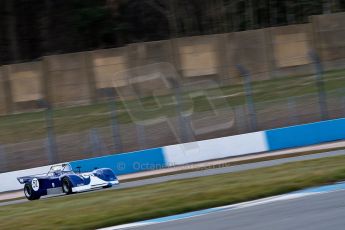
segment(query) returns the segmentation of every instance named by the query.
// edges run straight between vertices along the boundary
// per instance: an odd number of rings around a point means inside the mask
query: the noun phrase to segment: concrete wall
[[[111,168],[115,171],[117,175],[129,174],[144,171],[159,169],[166,167],[189,164],[191,163],[250,154],[305,146],[333,141],[345,140],[345,118],[338,119],[275,129],[226,137],[186,143],[139,151],[120,154],[109,155],[107,156],[74,161],[70,162],[74,170],[78,171],[78,166],[83,171],[91,171],[96,168],[100,168],[104,167]],[[16,179],[17,177],[44,173],[46,173],[50,166],[36,168],[10,172],[0,174],[0,180],[2,184],[0,188],[0,192],[15,190],[23,188]]]
[[[0,65],[0,115],[11,113],[12,111],[10,107],[12,105],[11,100],[11,92],[9,82],[7,76],[7,72],[4,66],[2,68]]]
[[[80,167],[82,171],[86,172],[94,170],[96,168],[101,168],[97,166],[99,166],[113,169],[117,175],[121,175],[139,172],[151,169],[161,168],[165,166],[165,161],[164,157],[163,148],[156,148],[154,149],[150,149],[139,151],[121,154],[112,155],[108,156],[89,159],[74,161],[70,163],[73,169]]]
[[[157,41],[153,42],[139,43],[131,44],[126,47],[126,51],[128,55],[128,68],[134,68],[140,66],[152,64],[162,62],[166,62],[174,64],[174,56],[173,51],[174,53],[173,43],[169,40],[162,41]]]
[[[43,88],[42,79],[43,77],[42,62],[31,62],[27,63],[23,63],[11,65],[7,66],[8,76],[10,83],[11,90],[12,94],[12,101],[14,105],[14,111],[20,111],[25,109],[29,109],[37,107],[37,101],[43,99]]]
[[[171,65],[179,77],[184,81],[192,81],[205,78],[215,80],[225,85],[237,83],[243,81],[235,66],[239,63],[249,70],[254,81],[291,75],[310,74],[314,72],[308,53],[312,50],[316,50],[320,55],[326,69],[339,68],[344,68],[345,62],[345,35],[345,13],[330,14],[310,17],[310,23],[230,33],[180,38],[169,40],[131,44],[121,48],[57,55],[42,57],[43,61],[2,66],[0,75],[2,79],[0,87],[6,87],[0,94],[0,113],[19,112],[26,109],[35,109],[35,102],[40,99],[47,99],[55,106],[67,106],[79,104],[87,104],[97,100],[103,100],[103,95],[106,89],[111,89],[127,87],[130,78],[152,79],[142,85],[141,93],[150,95],[152,90],[164,88],[160,79],[154,81],[151,73],[157,69],[147,70],[142,67],[159,63],[165,63]]]
[[[17,177],[28,176],[32,175],[43,174],[48,172],[51,166],[52,165],[47,165],[49,166],[46,166],[34,168],[23,170],[16,171],[5,173],[0,174],[0,179],[2,182],[2,184],[0,188],[0,192],[19,190],[23,189],[23,185],[21,184],[17,181]]]
[[[245,67],[252,75],[252,80],[259,80],[268,79],[269,77],[270,68],[268,60],[269,52],[267,46],[270,42],[266,40],[265,29],[258,29],[260,30],[255,30],[232,33],[228,34],[227,39],[227,49],[229,68],[229,77],[236,81],[242,81],[237,71],[235,66],[239,64]]]
[[[83,53],[76,53],[60,55],[48,56],[44,58],[46,71],[46,76],[48,79],[47,87],[48,97],[50,101],[53,105],[58,106],[78,104],[86,104],[92,101],[91,94],[91,88],[87,68],[86,55],[89,53],[85,52]]]
[[[251,133],[206,140],[182,144],[173,145],[164,147],[165,164],[169,166],[180,165],[197,162],[206,161],[214,159],[218,159],[235,156],[243,155],[253,153],[264,152],[268,150],[265,133],[263,132],[254,132],[256,133]]]
[[[174,43],[169,40],[163,40],[154,42],[140,43],[132,44],[127,46],[128,62],[129,69],[117,75],[122,76],[118,78],[126,78],[129,84],[130,89],[125,89],[127,88],[120,89],[123,97],[124,93],[134,95],[138,93],[143,96],[150,96],[154,94],[159,94],[158,90],[162,93],[167,92],[167,87],[160,76],[164,71],[164,67],[161,66],[167,66],[167,69],[171,69],[170,66],[176,66],[176,57],[174,57]],[[133,92],[136,91],[137,93]]]
[[[221,35],[211,35],[207,36],[200,36],[185,38],[181,38],[174,40],[176,56],[179,61],[177,67],[182,75],[187,78],[193,77],[212,76],[219,77],[220,73],[221,61],[220,55],[221,51]]]
[[[313,49],[313,33],[312,29],[311,24],[304,24],[300,25],[294,25],[286,26],[282,27],[270,28],[266,30],[266,35],[271,41],[269,44],[271,52],[271,58],[269,61],[271,65],[273,75],[277,76],[296,75],[308,73],[312,73],[313,70],[311,64],[310,66],[311,61],[309,56],[309,52]]]
[[[343,68],[345,61],[345,13],[337,13],[333,14],[314,16],[311,17],[311,24],[313,28],[314,46],[320,55],[322,60],[326,63],[326,68]]]
[[[345,139],[345,118],[339,119],[331,120],[308,124],[288,127],[270,130],[266,131],[267,138],[268,144],[270,150],[277,150],[287,148],[291,148],[312,145],[332,141],[342,140]]]
[[[128,60],[126,50],[125,48],[118,48],[116,49],[97,50],[89,53],[94,74],[96,88],[99,89],[118,87],[126,86],[127,84],[126,79],[116,79],[116,73],[119,72],[124,71],[129,68],[127,61]]]

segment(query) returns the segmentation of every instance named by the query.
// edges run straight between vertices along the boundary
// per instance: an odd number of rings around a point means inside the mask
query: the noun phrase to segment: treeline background
[[[122,46],[129,43],[167,39],[177,37],[200,35],[238,31],[291,24],[305,23],[311,15],[339,12],[345,10],[345,0],[333,0],[329,1],[321,0],[70,0],[66,1],[56,0],[0,0],[0,65],[25,61],[34,60],[46,55],[81,51]]]

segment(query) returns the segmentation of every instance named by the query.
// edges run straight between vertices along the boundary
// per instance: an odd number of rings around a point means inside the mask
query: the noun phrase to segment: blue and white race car
[[[38,199],[42,196],[48,195],[63,194],[68,194],[90,190],[100,188],[107,188],[119,184],[119,181],[112,169],[106,168],[95,169],[94,171],[86,173],[77,173],[73,172],[69,163],[52,166],[47,174],[21,177],[18,177],[17,180],[22,184],[24,184],[24,194],[28,200],[34,200]]]

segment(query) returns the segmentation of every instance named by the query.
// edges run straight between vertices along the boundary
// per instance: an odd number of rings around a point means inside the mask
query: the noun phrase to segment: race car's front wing
[[[88,175],[90,176],[90,183],[86,185],[78,185],[72,188],[72,192],[81,192],[94,189],[106,187],[111,187],[111,186],[119,184],[119,181],[116,179],[112,181],[106,181],[101,179],[96,176],[92,175]]]

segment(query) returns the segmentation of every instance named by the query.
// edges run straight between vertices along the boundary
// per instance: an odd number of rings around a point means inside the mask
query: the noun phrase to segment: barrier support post
[[[323,76],[323,69],[319,56],[313,51],[312,50],[309,54],[310,57],[315,67],[316,73],[315,77],[316,85],[318,93],[318,98],[321,116],[322,121],[323,120],[327,120],[329,118],[327,106],[327,98],[325,86]]]
[[[54,164],[58,162],[59,162],[57,145],[56,142],[54,129],[53,116],[53,110],[50,104],[45,100],[41,100],[37,102],[40,108],[41,107],[45,108],[44,115],[45,115],[45,119],[47,134],[47,138],[48,144],[47,142],[48,159],[50,164]]]
[[[253,131],[257,130],[257,120],[254,102],[253,99],[252,89],[251,82],[251,78],[250,74],[247,69],[246,69],[241,65],[236,65],[237,68],[241,75],[243,76],[244,80],[244,87],[246,100],[247,108],[249,113],[250,121],[250,125],[251,131]]]

